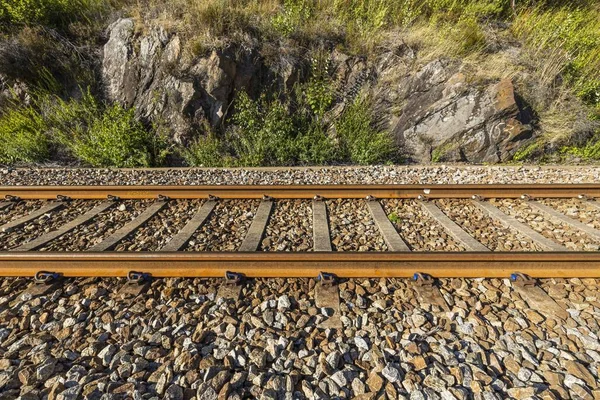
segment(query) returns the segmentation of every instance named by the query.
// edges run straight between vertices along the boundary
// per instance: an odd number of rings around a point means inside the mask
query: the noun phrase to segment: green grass
[[[81,99],[65,101],[56,96],[45,93],[36,95],[32,105],[25,107],[15,107],[4,113],[0,119],[0,162],[9,164],[20,163],[37,163],[52,159],[51,149],[61,149],[69,151],[72,157],[87,165],[98,167],[147,167],[160,165],[166,155],[167,147],[160,134],[154,130],[146,129],[135,117],[133,109],[125,109],[116,104],[104,105],[98,102],[89,92],[85,92]]]
[[[566,5],[562,7],[550,9],[538,8],[523,10],[516,19],[513,28],[516,35],[522,38],[529,47],[536,49],[539,57],[544,57],[544,63],[550,67],[546,69],[551,74],[559,73],[563,75],[570,86],[574,89],[578,96],[589,104],[596,106],[600,105],[600,22],[600,6],[588,7],[570,7]],[[553,75],[548,79],[554,79]]]
[[[49,141],[45,133],[47,126],[46,122],[42,116],[32,107],[18,107],[0,116],[0,163],[6,164],[33,163],[44,161],[49,157]]]
[[[357,164],[363,165],[383,163],[391,159],[394,153],[394,147],[393,140],[388,131],[381,131],[374,128],[371,113],[371,105],[368,99],[358,97],[352,104],[350,104],[340,118],[335,123],[336,132],[340,140],[342,159]]]
[[[58,28],[65,28],[71,23],[78,21],[82,21],[89,24],[100,13],[107,10],[109,6],[109,0],[0,0],[0,21],[3,27],[8,27],[11,25],[43,25]]]

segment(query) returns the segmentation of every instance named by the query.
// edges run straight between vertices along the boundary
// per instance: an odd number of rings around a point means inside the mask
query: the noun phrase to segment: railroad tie
[[[206,220],[212,212],[217,203],[217,200],[207,200],[198,210],[195,214],[181,230],[160,250],[163,251],[178,251],[185,247],[196,231]]]
[[[532,208],[544,213],[555,219],[572,227],[582,231],[588,235],[600,241],[600,231],[568,216],[559,212],[553,208],[541,203],[534,201],[530,201],[526,203]]]
[[[509,228],[514,230],[527,237],[546,250],[555,251],[568,251],[567,248],[545,237],[527,225],[520,222],[515,218],[506,214],[490,203],[486,201],[472,200],[472,203],[492,217],[496,219]]]
[[[14,251],[29,251],[37,249],[43,246],[49,242],[73,230],[78,226],[83,224],[89,221],[102,212],[111,207],[115,203],[112,201],[106,201],[62,226],[56,230],[49,232],[14,249]]]
[[[159,200],[144,210],[140,215],[130,222],[99,243],[89,248],[87,251],[103,251],[112,250],[118,243],[140,227],[160,211],[167,203],[166,201],[161,201]]]
[[[406,252],[411,251],[407,245],[402,239],[385,213],[380,203],[375,200],[368,200],[367,204],[371,214],[381,233],[388,247],[389,251],[400,252]]]
[[[600,211],[600,202],[597,201],[599,200],[594,200],[590,199],[588,200],[584,200],[586,204],[590,205],[593,208],[599,211]]]
[[[4,201],[0,202],[0,211],[4,209],[9,207],[9,206],[14,203],[13,202],[7,201]]]
[[[322,200],[313,199],[312,203],[313,213],[313,251],[332,251],[330,232],[327,214],[327,208],[325,202]]]
[[[434,203],[427,201],[421,201],[420,203],[423,209],[427,211],[432,218],[436,221],[456,240],[465,246],[468,251],[489,251],[489,249],[466,232],[457,224],[445,215]]]
[[[0,232],[9,232],[22,226],[40,217],[45,214],[56,210],[64,207],[64,202],[53,202],[41,208],[35,211],[34,211],[23,217],[0,226]]]
[[[320,278],[315,287],[315,305],[321,309],[325,309],[328,314],[328,318],[321,322],[317,327],[321,329],[341,329],[343,326],[341,319],[339,286],[337,283],[337,278],[329,274],[320,273],[319,278]],[[330,279],[322,279],[328,277]]]
[[[246,235],[238,251],[243,252],[254,252],[258,250],[260,243],[270,216],[273,205],[273,200],[269,199],[263,199],[260,204],[256,214]]]

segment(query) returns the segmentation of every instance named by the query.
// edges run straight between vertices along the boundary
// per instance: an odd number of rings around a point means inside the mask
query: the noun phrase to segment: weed
[[[335,123],[335,129],[340,141],[342,158],[358,164],[372,164],[385,162],[391,155],[394,151],[393,140],[388,131],[380,131],[374,128],[372,123],[371,106],[369,99],[359,97],[350,104],[341,116]]]
[[[47,125],[42,116],[31,106],[26,106],[13,109],[6,112],[0,117],[0,163],[11,164],[24,162],[25,163],[32,163],[44,161],[49,155],[49,140],[45,133]]]

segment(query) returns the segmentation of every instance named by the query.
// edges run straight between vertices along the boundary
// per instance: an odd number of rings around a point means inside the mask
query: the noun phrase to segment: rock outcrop
[[[258,75],[255,55],[250,52],[237,57],[233,51],[213,51],[208,57],[200,57],[191,63],[182,61],[182,47],[178,35],[170,35],[161,27],[153,28],[147,35],[141,36],[136,35],[133,19],[120,19],[109,27],[109,39],[104,48],[102,72],[107,98],[129,107],[135,107],[137,115],[144,120],[165,123],[172,131],[175,142],[184,139],[206,119],[213,125],[218,125],[224,116],[236,90],[249,90],[253,84],[252,79]]]
[[[382,55],[376,60],[347,56],[334,50],[331,54],[337,91],[336,102],[329,116],[331,121],[341,114],[348,102],[362,91],[368,91],[375,102],[378,125],[390,130],[405,160],[421,163],[435,161],[499,162],[509,160],[517,149],[532,140],[533,132],[522,118],[512,83],[508,80],[486,84],[473,84],[468,73],[461,70],[459,61],[436,60],[420,68],[415,68],[416,56],[413,50],[403,45]],[[283,92],[303,76],[307,66],[288,62],[275,67],[266,63],[257,49],[247,48],[216,50],[209,54],[190,60],[182,56],[182,44],[179,37],[157,26],[142,36],[136,33],[133,19],[120,19],[109,27],[109,41],[105,44],[102,71],[107,98],[135,108],[139,117],[147,122],[160,121],[172,129],[174,141],[185,141],[206,121],[215,126],[222,124],[237,91],[244,90],[255,96],[267,90]]]
[[[440,161],[497,162],[509,160],[517,149],[532,138],[532,129],[522,122],[521,114],[511,81],[507,79],[484,87],[480,87],[468,84],[465,74],[453,71],[456,69],[440,61],[436,61],[425,66],[416,74],[405,82],[406,91],[401,97],[406,105],[392,127],[392,132],[405,156],[411,160],[419,162]]]

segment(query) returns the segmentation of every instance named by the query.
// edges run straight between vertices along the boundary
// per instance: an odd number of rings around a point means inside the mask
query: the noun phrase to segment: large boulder
[[[148,122],[162,122],[171,130],[175,141],[181,141],[187,138],[206,120],[215,127],[221,122],[236,90],[247,89],[251,86],[260,66],[253,51],[242,53],[231,50],[216,50],[209,54],[190,61],[182,61],[182,45],[178,36],[169,34],[161,27],[155,27],[143,36],[136,34],[133,19],[120,19],[111,25],[108,30],[109,39],[103,49],[102,73],[107,99],[121,103],[127,107],[135,107],[138,117]]]
[[[418,162],[443,161],[456,161],[496,163],[511,159],[518,148],[532,139],[533,132],[530,127],[522,122],[523,118],[517,102],[512,82],[508,79],[486,85],[474,85],[467,83],[467,78],[462,72],[458,72],[458,66],[438,60],[429,64],[403,82],[401,102],[405,104],[400,115],[393,123],[392,132],[403,154],[407,159]]]

